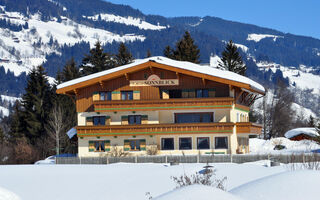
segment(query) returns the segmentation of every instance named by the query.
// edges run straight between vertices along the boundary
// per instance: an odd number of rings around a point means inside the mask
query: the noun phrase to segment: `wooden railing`
[[[172,99],[148,100],[123,100],[101,101],[93,101],[94,107],[94,112],[105,112],[128,111],[135,111],[140,110],[138,111],[155,110],[166,110],[173,109],[177,110],[184,109],[182,110],[189,109],[203,109],[226,108],[231,108],[234,102],[234,98],[228,97],[219,97],[215,98],[194,98]]]
[[[232,134],[234,126],[237,125],[237,133],[246,133],[257,134],[261,133],[261,126],[250,123],[184,123],[182,124],[155,124],[133,125],[122,125],[100,126],[78,126],[77,131],[78,137],[91,137],[110,136],[143,135],[163,135],[186,134],[219,134],[223,133],[228,134]]]
[[[239,122],[237,123],[236,124],[236,132],[240,134],[243,133],[257,134],[261,134],[262,126],[263,125],[249,122]]]

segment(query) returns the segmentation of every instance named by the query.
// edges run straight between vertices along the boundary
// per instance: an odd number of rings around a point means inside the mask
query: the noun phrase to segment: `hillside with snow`
[[[32,15],[27,17],[20,13],[16,12],[9,12],[5,10],[5,6],[1,6],[2,14],[0,14],[0,18],[11,22],[10,23],[22,25],[28,23],[28,28],[17,32],[6,29],[0,29],[0,65],[4,67],[7,72],[9,70],[17,76],[24,72],[28,72],[33,67],[43,64],[46,61],[45,56],[52,53],[59,53],[58,48],[62,45],[67,45],[71,46],[82,41],[89,42],[92,48],[98,40],[105,44],[115,42],[132,42],[137,40],[142,41],[146,38],[142,35],[129,34],[123,35],[116,34],[106,30],[90,27],[77,23],[66,17],[59,23],[57,17],[47,22],[41,20],[41,15],[39,14]]]
[[[272,87],[275,83],[270,79],[261,80],[269,70],[274,74],[281,70],[283,78],[289,78],[291,88],[297,88],[301,94],[297,95],[300,99],[295,106],[308,115],[313,112],[319,115],[312,106],[317,104],[317,100],[311,103],[306,102],[308,90],[312,93],[311,99],[320,98],[320,76],[319,72],[320,60],[320,40],[312,38],[287,34],[274,30],[237,22],[233,22],[214,17],[181,17],[167,18],[155,15],[146,15],[137,10],[125,5],[119,5],[99,0],[93,0],[89,2],[73,0],[44,0],[40,6],[37,0],[21,0],[21,4],[17,5],[13,1],[0,0],[0,77],[9,77],[6,85],[0,86],[0,94],[19,96],[23,93],[26,78],[24,73],[28,73],[33,67],[43,64],[48,72],[51,83],[58,70],[61,70],[65,63],[73,56],[79,65],[83,57],[97,41],[101,41],[106,52],[115,53],[120,42],[125,42],[135,58],[144,58],[148,49],[153,56],[162,55],[165,46],[174,44],[186,30],[190,31],[200,50],[202,63],[212,63],[216,66],[227,41],[232,39],[245,58],[254,60],[254,66],[249,69],[250,77],[268,87],[268,81]],[[0,105],[3,113],[8,113],[8,107]],[[261,74],[257,76],[254,68],[258,68]],[[11,86],[18,82],[17,89]],[[210,58],[211,53],[218,56]]]

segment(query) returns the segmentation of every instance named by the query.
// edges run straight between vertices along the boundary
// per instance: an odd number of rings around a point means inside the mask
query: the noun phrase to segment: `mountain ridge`
[[[248,77],[259,81],[267,87],[274,87],[277,79],[282,79],[293,87],[299,86],[301,80],[294,82],[299,73],[303,75],[309,73],[320,77],[320,39],[304,36],[299,36],[260,26],[227,20],[217,17],[178,17],[168,18],[158,15],[145,15],[140,10],[124,5],[120,5],[100,0],[6,0],[0,0],[0,20],[3,20],[0,24],[0,70],[0,77],[6,77],[6,83],[0,87],[0,93],[19,97],[25,85],[21,83],[26,80],[26,73],[34,66],[43,64],[47,71],[49,76],[55,77],[57,71],[62,69],[66,61],[74,57],[79,65],[83,57],[98,39],[102,41],[104,50],[111,53],[116,53],[119,43],[124,41],[135,58],[144,58],[149,49],[152,55],[162,55],[166,45],[174,46],[177,40],[181,38],[185,31],[190,31],[193,38],[201,51],[201,63],[208,63],[211,55],[220,55],[224,49],[226,40],[233,40],[239,48],[240,52],[248,67]],[[283,70],[291,68],[298,71],[290,72]],[[19,81],[19,88],[12,87]],[[258,63],[267,63],[262,66]],[[313,85],[308,83],[303,85]]]

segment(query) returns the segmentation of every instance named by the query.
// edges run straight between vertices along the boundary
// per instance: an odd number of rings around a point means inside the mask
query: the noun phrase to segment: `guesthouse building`
[[[147,59],[137,60],[130,64],[86,76],[63,83],[57,86],[57,93],[75,96],[78,121],[76,129],[78,140],[78,154],[82,157],[91,157],[105,155],[117,149],[126,152],[130,155],[144,155],[156,148],[158,154],[208,154],[225,154],[248,153],[249,149],[248,143],[250,135],[256,135],[261,133],[261,125],[249,122],[249,109],[256,99],[266,93],[263,86],[248,78],[232,72],[188,62],[177,61],[162,57],[152,57]]]

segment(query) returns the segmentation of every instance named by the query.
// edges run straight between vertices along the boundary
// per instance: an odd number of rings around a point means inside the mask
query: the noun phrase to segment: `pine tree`
[[[120,66],[128,64],[132,62],[133,60],[133,58],[131,54],[127,48],[124,43],[120,43],[118,50],[118,53],[115,55],[116,59],[117,66]]]
[[[98,41],[93,49],[90,50],[90,54],[85,56],[85,57],[82,62],[81,68],[82,68],[81,74],[83,75],[87,75],[98,72],[113,68],[115,67],[115,63],[111,56],[107,52],[106,54],[101,46],[101,43]]]
[[[71,60],[67,61],[66,65],[64,67],[62,72],[57,74],[57,79],[59,79],[63,82],[64,82],[75,79],[80,77],[80,73],[75,61],[73,57]]]
[[[174,50],[172,50],[170,46],[166,46],[163,52],[166,57],[177,60],[182,61],[187,61],[195,63],[200,63],[200,59],[199,61],[200,55],[200,51],[197,46],[197,45],[194,44],[194,41],[191,36],[189,32],[186,31],[182,39],[179,40],[176,44],[176,49]]]
[[[25,124],[25,128],[24,132],[25,136],[29,139],[32,144],[35,144],[36,140],[41,137],[45,135],[45,125],[49,116],[49,112],[52,106],[52,92],[44,71],[44,67],[40,66],[39,67],[32,69],[29,75],[27,83],[26,92],[22,98],[22,105],[23,109],[22,114],[23,123]]]
[[[12,141],[23,136],[24,131],[26,127],[26,125],[23,119],[22,108],[21,108],[22,106],[20,102],[18,101],[16,101],[13,109],[13,113],[10,116],[11,120],[10,125],[10,130],[9,132],[10,138]]]
[[[187,61],[195,63],[200,63],[199,59],[200,57],[200,51],[196,45],[195,46],[194,41],[191,36],[189,32],[186,31],[182,39],[176,43],[176,49],[173,54],[175,59],[178,60],[183,61]]]
[[[222,53],[222,62],[219,62],[219,66],[226,69],[227,70],[237,73],[241,75],[245,75],[246,69],[247,68],[245,64],[243,63],[242,58],[239,53],[235,44],[234,44],[231,39],[226,46],[225,50]]]
[[[163,52],[164,56],[169,58],[174,59],[173,52],[173,51],[170,46],[166,46]]]

